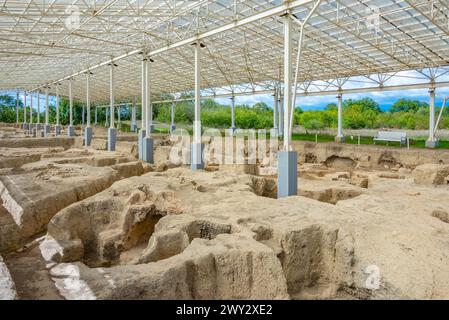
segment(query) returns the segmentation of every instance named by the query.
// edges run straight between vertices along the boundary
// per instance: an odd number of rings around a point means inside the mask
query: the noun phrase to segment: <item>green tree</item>
[[[263,102],[258,102],[253,105],[253,109],[259,112],[266,112],[270,110],[269,106],[265,103]]]
[[[0,95],[0,122],[15,123],[16,121],[16,105],[17,101],[16,98],[6,94],[4,95]],[[23,104],[21,100],[19,100],[19,121],[23,121]]]
[[[326,105],[325,110],[338,110],[338,108],[337,104],[333,103],[330,103]]]
[[[306,111],[301,114],[299,118],[299,124],[303,126],[304,126],[305,129],[321,129],[325,127],[325,125],[322,119],[322,115],[321,111],[315,110],[309,110],[311,111]]]
[[[370,109],[363,111],[363,113],[362,113],[366,121],[364,125],[370,128],[374,128],[377,118],[378,113],[375,111],[371,109]]]
[[[381,111],[379,104],[372,99],[368,97],[367,97],[360,99],[356,100],[350,99],[344,100],[343,104],[343,108],[344,110],[350,108],[355,105],[359,106],[362,112],[363,111],[368,110],[372,110],[378,113],[382,112]]]
[[[299,125],[300,121],[300,117],[303,112],[303,111],[300,107],[296,107],[294,110],[294,124]]]
[[[346,128],[354,129],[358,129],[366,127],[366,120],[363,114],[363,107],[359,105],[355,104],[353,104],[348,107],[346,107],[343,113],[343,126]]]
[[[391,106],[390,112],[416,112],[422,108],[427,108],[430,106],[425,102],[421,102],[421,101],[404,98],[402,98],[395,102],[392,107]]]

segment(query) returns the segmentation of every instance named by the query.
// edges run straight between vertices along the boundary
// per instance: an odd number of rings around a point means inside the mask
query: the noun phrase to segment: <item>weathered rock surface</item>
[[[17,299],[17,295],[14,282],[5,263],[4,264],[3,259],[0,255],[0,300],[12,300]]]
[[[239,237],[235,235],[219,235],[214,239],[210,240],[202,239],[194,239],[190,245],[180,254],[155,263],[120,266],[104,269],[90,269],[81,263],[69,264],[60,264],[52,269],[51,273],[60,292],[66,299],[229,299],[288,299],[287,289],[280,262],[269,248],[253,240]]]
[[[98,195],[75,204],[59,213],[52,220],[47,239],[41,246],[42,253],[56,243],[64,255],[72,246],[74,224],[81,224],[83,230],[99,226],[100,232],[81,236],[79,230],[77,243],[98,253],[102,250],[91,248],[101,243],[103,234],[113,234],[111,248],[117,258],[109,268],[98,268],[88,260],[89,254],[74,256],[68,261],[85,261],[72,264],[58,264],[52,271],[60,293],[69,298],[271,298],[348,298],[365,299],[388,298],[449,298],[449,249],[447,245],[449,225],[431,216],[433,209],[430,200],[435,196],[434,188],[418,187],[407,179],[382,179],[374,172],[367,175],[372,181],[371,186],[356,197],[332,205],[299,196],[276,200],[256,195],[251,176],[226,172],[195,172],[179,168],[160,173],[156,172],[120,181]],[[123,222],[129,207],[129,199],[138,199],[130,202],[140,205],[140,197],[132,196],[144,184],[146,193],[158,199],[154,204],[163,217],[140,238],[145,240],[134,246],[123,246],[124,234],[136,239],[140,236]],[[108,193],[117,195],[109,198],[119,210],[107,217],[100,212],[112,211],[99,205]],[[90,205],[91,210],[80,218],[84,221],[95,221],[90,227],[75,220],[75,212],[84,212],[82,207]],[[74,280],[84,283],[86,291],[76,291],[63,284]],[[254,282],[261,272],[265,288]],[[255,256],[263,256],[263,264],[255,263]],[[242,284],[238,290],[234,284],[236,276]],[[221,260],[226,261],[227,271],[222,271]],[[48,255],[56,261],[66,261],[55,255]],[[438,196],[442,198],[449,190],[440,190]],[[165,209],[173,207],[177,209],[169,212]],[[128,190],[122,197],[120,190]],[[232,281],[229,274],[235,275]]]
[[[350,185],[348,183],[332,181],[320,184],[300,179],[298,187],[298,194],[302,196],[317,200],[323,202],[335,204],[339,201],[353,198],[358,196],[363,193],[363,189],[359,187]]]
[[[30,237],[44,231],[51,218],[60,210],[77,201],[84,199],[109,187],[114,181],[135,175],[139,175],[145,172],[141,162],[125,162],[130,159],[126,157],[108,155],[97,152],[72,151],[61,153],[54,157],[49,157],[37,162],[24,165],[20,168],[0,176],[0,253],[20,248]],[[113,165],[108,167],[103,165]],[[92,165],[100,165],[96,167]]]
[[[299,163],[321,163],[332,162],[332,159],[338,158],[349,159],[353,161],[356,167],[360,167],[374,169],[383,169],[388,168],[392,169],[398,166],[404,168],[413,168],[425,163],[432,163],[436,164],[440,163],[449,164],[449,153],[445,150],[438,149],[432,150],[424,150],[417,148],[389,148],[373,145],[340,144],[330,143],[315,143],[303,141],[292,141],[294,150],[298,151],[299,155],[298,159]],[[352,161],[346,161],[347,165]]]
[[[56,147],[54,148],[35,148],[31,149],[27,148],[0,148],[0,168],[18,168],[27,163],[39,161],[43,157],[48,154],[52,154],[64,151],[63,147]]]
[[[44,230],[53,215],[46,234],[16,251],[3,254],[12,281],[7,282],[8,289],[14,281],[18,298],[29,299],[65,298],[74,299],[314,299],[318,298],[331,299],[449,299],[449,215],[449,189],[445,166],[449,163],[448,153],[440,150],[409,150],[402,148],[301,143],[298,189],[301,195],[278,200],[275,174],[266,154],[254,164],[220,165],[213,148],[209,148],[208,166],[204,172],[172,167],[180,164],[170,161],[171,150],[181,157],[188,157],[185,147],[171,148],[173,141],[155,136],[155,164],[151,165],[136,160],[137,136],[120,133],[118,140],[123,148],[116,153],[74,148],[82,143],[82,137],[75,138],[71,149],[38,146],[40,142],[53,143],[30,138],[22,139],[34,144],[29,162],[17,143],[2,148],[19,161],[13,166],[5,160],[6,168],[0,169],[1,192],[0,215],[0,249],[15,250],[27,240],[27,228]],[[96,128],[95,140],[105,142],[105,128]],[[410,170],[423,163],[434,163],[433,168],[417,169],[413,176]],[[423,183],[413,182],[418,172]],[[96,188],[103,178],[109,181]],[[261,173],[263,177],[246,174]],[[247,146],[243,152],[247,160]]]
[[[448,184],[449,170],[449,165],[435,164],[422,164],[424,165],[417,166],[413,172],[413,178],[416,184],[429,185],[437,185]]]
[[[437,209],[433,211],[432,214],[433,217],[437,218],[443,222],[448,223],[449,223],[449,212],[444,210],[438,209]]]
[[[65,149],[75,146],[75,138],[67,137],[60,136],[55,138],[50,139],[46,138],[35,138],[19,139],[15,138],[7,139],[0,139],[0,148],[31,148],[54,147],[61,147]]]

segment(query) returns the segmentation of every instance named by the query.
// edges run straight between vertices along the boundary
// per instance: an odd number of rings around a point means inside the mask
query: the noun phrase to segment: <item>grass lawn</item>
[[[330,135],[318,134],[317,136],[314,134],[296,134],[298,133],[292,135],[292,139],[301,141],[334,142],[334,136]],[[425,138],[415,138],[410,140],[410,148],[425,148]],[[376,145],[395,147],[406,148],[406,146],[402,146],[397,142],[389,142],[377,141]],[[373,137],[360,137],[360,144],[367,145],[374,145],[373,141]],[[358,144],[358,137],[356,136],[350,137],[352,136],[346,136],[345,144]],[[439,144],[438,149],[449,149],[449,141],[444,140],[440,140]]]
[[[307,141],[323,143],[328,142],[334,142],[334,135],[319,134],[317,135],[310,133],[301,134],[297,133],[292,133],[292,140],[301,141]],[[415,138],[410,140],[410,148],[425,148],[425,144],[426,138]],[[402,146],[397,142],[387,142],[377,141],[376,145],[392,147],[402,148],[406,148],[406,146]],[[374,145],[373,141],[373,137],[360,136],[360,145]],[[346,136],[345,144],[358,144],[358,136]],[[445,140],[440,140],[439,144],[438,149],[449,149],[449,141]],[[169,128],[155,128],[155,133],[169,134]],[[129,124],[123,123],[121,125],[121,130],[124,132],[131,132]],[[267,130],[266,137],[268,140],[270,137],[269,130]],[[190,135],[194,134],[192,129],[187,129]],[[219,129],[223,134],[226,129]]]

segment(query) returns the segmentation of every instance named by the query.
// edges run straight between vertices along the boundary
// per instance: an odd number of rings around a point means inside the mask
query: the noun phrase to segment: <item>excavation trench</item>
[[[311,183],[307,180],[300,180],[298,183],[298,195],[313,199],[322,202],[333,204],[335,204],[340,201],[354,198],[362,194],[362,188],[348,184],[341,183],[334,186],[333,187],[331,182],[323,183],[321,184]],[[252,177],[250,186],[252,190],[256,195],[274,199],[277,199],[277,178],[267,177],[255,176]],[[330,184],[332,186],[326,186]]]

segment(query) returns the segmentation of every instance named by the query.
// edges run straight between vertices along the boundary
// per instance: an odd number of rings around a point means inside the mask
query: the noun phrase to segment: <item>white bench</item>
[[[407,137],[406,132],[386,131],[379,131],[375,137],[374,138],[374,142],[377,141],[398,142],[402,145],[406,144]]]

